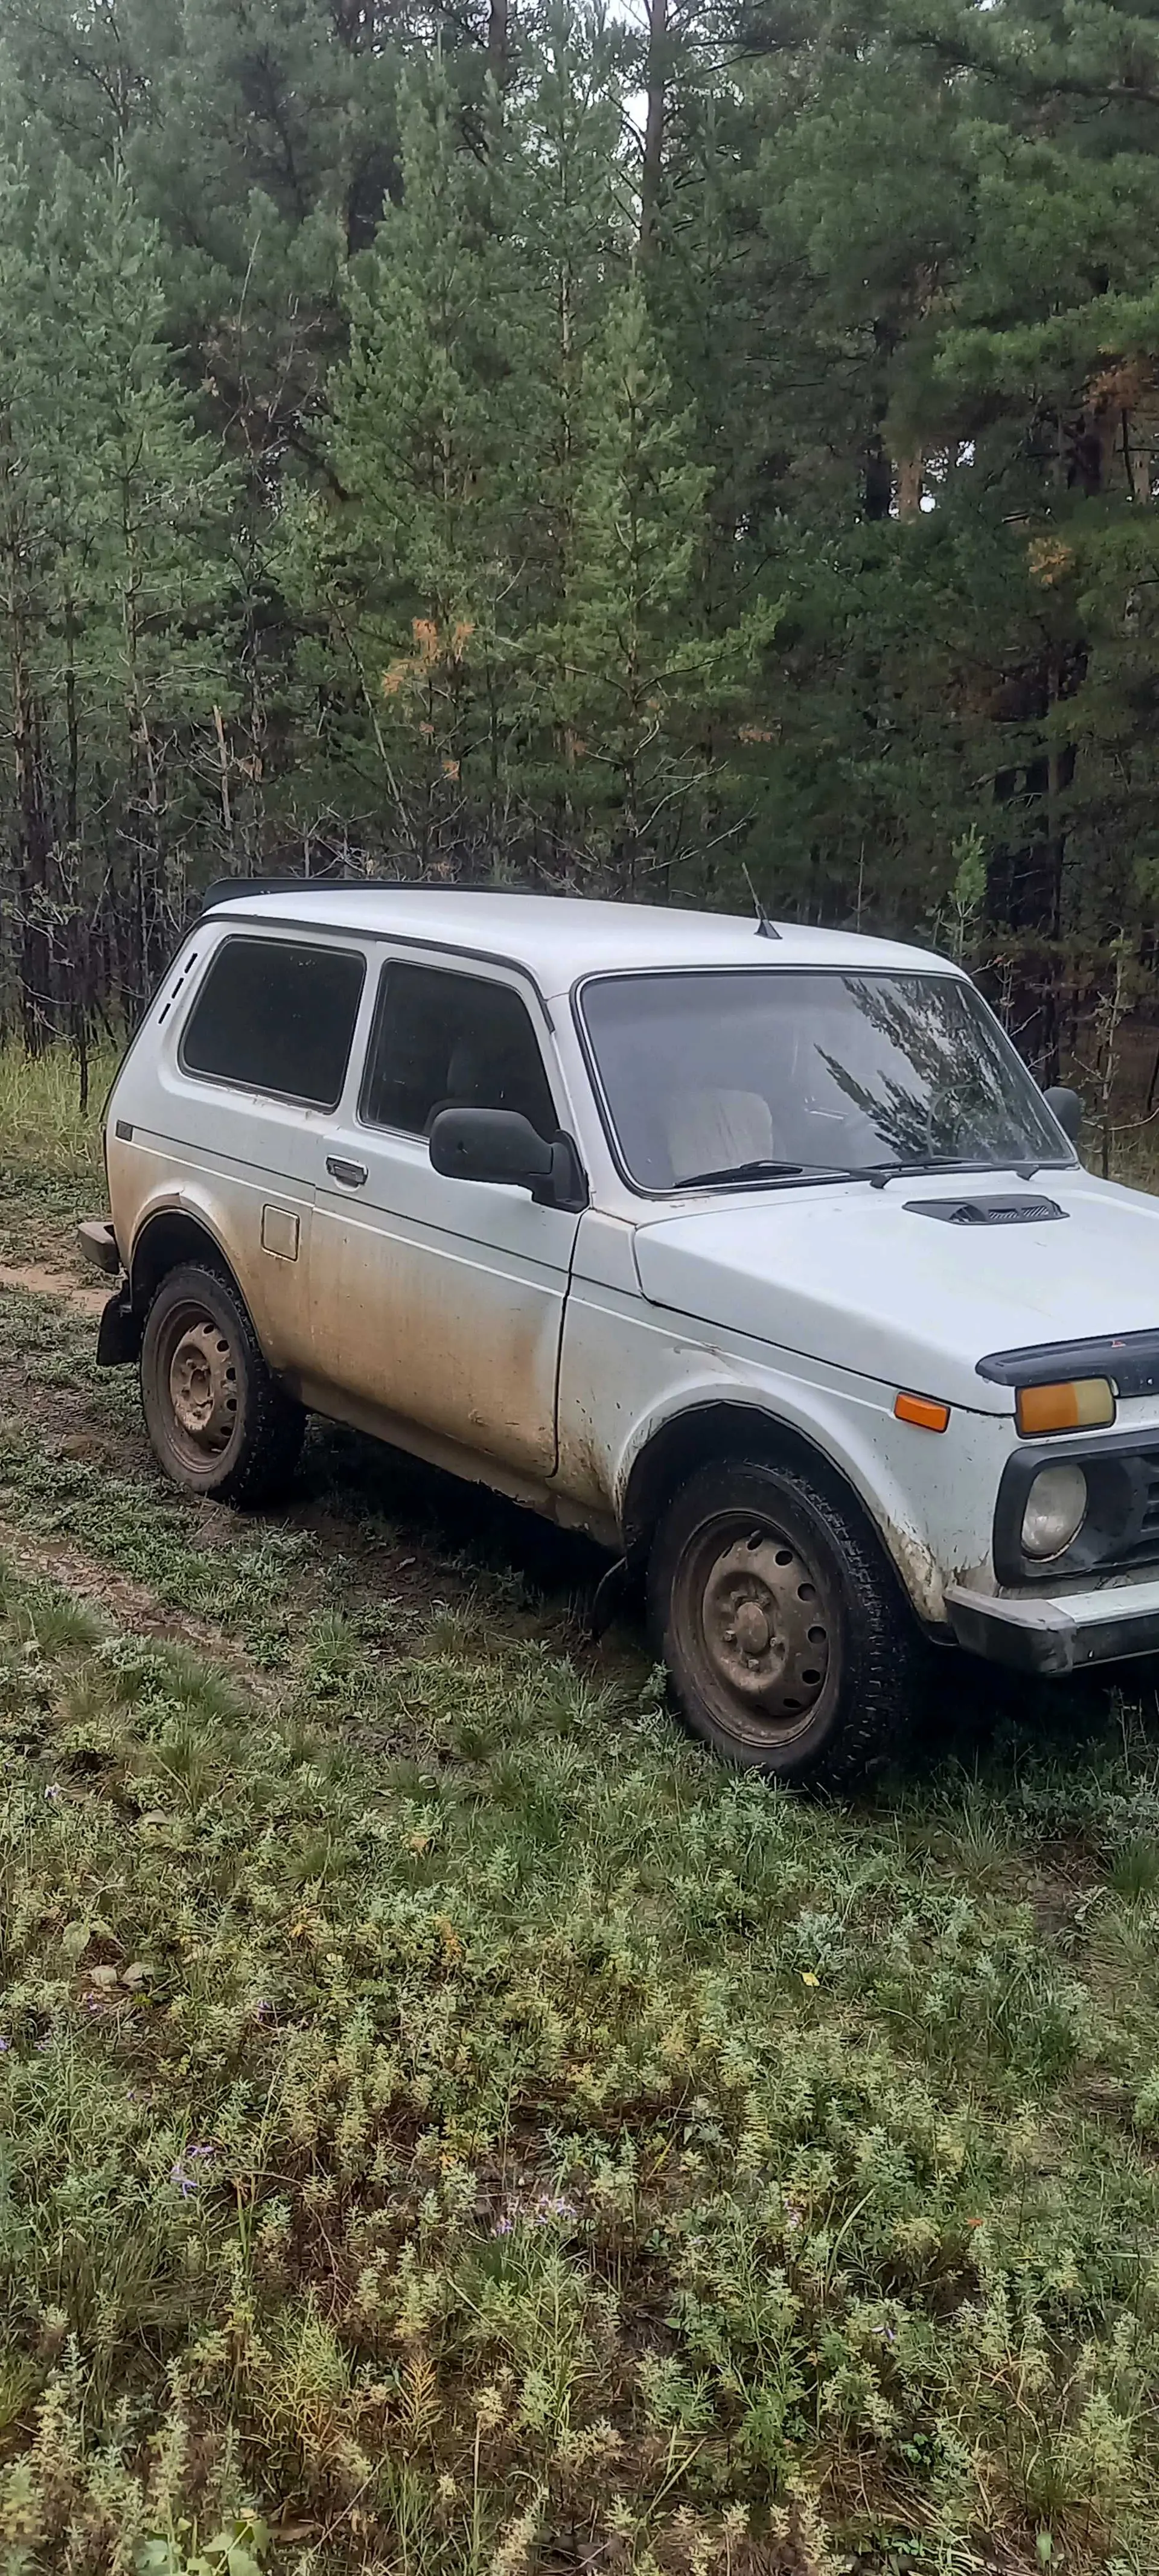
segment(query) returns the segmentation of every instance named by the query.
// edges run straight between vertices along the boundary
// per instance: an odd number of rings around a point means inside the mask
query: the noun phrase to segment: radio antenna
[[[757,935],[768,939],[779,940],[782,935],[770,918],[761,899],[754,886],[747,864],[742,862],[742,870],[757,917]]]

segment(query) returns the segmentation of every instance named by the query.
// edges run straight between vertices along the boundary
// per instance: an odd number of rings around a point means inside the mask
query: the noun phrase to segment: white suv
[[[725,1755],[787,1778],[848,1775],[904,1726],[929,1637],[1040,1673],[1159,1648],[1159,1202],[1086,1175],[1069,1140],[1074,1095],[1042,1096],[968,978],[936,955],[860,937],[695,913],[492,892],[298,884],[216,889],[155,998],[113,1087],[106,1136],[112,1220],[81,1229],[89,1254],[123,1278],[100,1325],[99,1359],[140,1362],[145,1419],[161,1466],[187,1490],[239,1503],[268,1498],[291,1474],[308,1409],[348,1422],[590,1532],[646,1575],[654,1634],[688,1724]]]

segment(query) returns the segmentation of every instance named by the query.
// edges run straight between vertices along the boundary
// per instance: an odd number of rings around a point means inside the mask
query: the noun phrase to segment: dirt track
[[[45,1264],[29,1264],[21,1266],[0,1265],[0,1286],[58,1297],[89,1317],[99,1317],[110,1293],[110,1286],[89,1286],[75,1273]]]

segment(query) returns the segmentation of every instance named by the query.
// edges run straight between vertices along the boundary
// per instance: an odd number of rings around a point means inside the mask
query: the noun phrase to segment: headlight
[[[1021,1543],[1026,1555],[1042,1561],[1060,1555],[1071,1543],[1081,1528],[1088,1509],[1087,1477],[1076,1463],[1060,1463],[1043,1468],[1033,1480],[1025,1505],[1021,1528]]]

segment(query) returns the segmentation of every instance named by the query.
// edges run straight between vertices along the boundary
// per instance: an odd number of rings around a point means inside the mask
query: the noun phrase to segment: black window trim
[[[309,935],[320,932],[338,941],[353,940],[382,947],[455,960],[495,967],[520,978],[531,987],[541,1008],[548,1031],[554,1034],[555,1022],[548,1000],[532,968],[508,952],[480,949],[394,929],[370,925],[354,927],[332,922],[300,922],[291,916],[248,916],[243,917],[245,929],[255,931],[269,929]],[[192,936],[201,925],[199,921],[186,936]]]
[[[355,934],[335,932],[331,938],[313,936],[314,925],[304,926],[300,937],[280,935],[282,925],[269,925],[276,935],[268,937],[264,924],[239,926],[209,948],[202,973],[193,984],[180,1024],[176,1056],[177,1067],[186,1081],[204,1083],[242,1096],[277,1101],[321,1117],[333,1117],[339,1109],[347,1087],[365,992],[369,960],[361,948],[340,943]],[[304,1095],[204,1071],[188,1063],[185,1056],[186,1035],[215,963],[228,947],[241,944],[295,947],[327,955],[344,956],[359,963],[361,974],[339,1091],[333,1102],[321,1103]]]
[[[556,1133],[565,1133],[560,1114],[559,1086],[552,1078],[552,1060],[542,1043],[526,999],[517,982],[509,983],[495,975],[475,972],[480,965],[499,966],[527,984],[542,1009],[547,1032],[554,1037],[554,1023],[534,978],[515,961],[479,952],[454,949],[448,946],[432,952],[431,972],[455,976],[456,964],[447,965],[448,958],[461,963],[468,980],[514,992],[526,1011],[532,1038],[538,1049],[543,1074],[556,1121]],[[424,1132],[369,1119],[364,1110],[377,1036],[392,965],[419,966],[423,963],[423,942],[401,942],[408,952],[402,956],[387,955],[380,963],[369,1028],[363,1053],[355,1111],[355,1124],[368,1135],[393,1138],[425,1147],[429,1140]],[[378,935],[389,940],[390,933]]]
[[[344,943],[354,940],[370,946],[469,961],[518,976],[530,987],[542,1012],[547,1032],[554,1038],[556,1022],[546,993],[526,962],[504,951],[491,951],[375,925],[358,926],[272,914],[231,916],[227,907],[215,907],[210,922],[232,923],[229,936],[263,936],[271,932]],[[102,1126],[112,1095],[131,1058],[146,1036],[155,1039],[159,1025],[155,1010],[169,979],[193,939],[206,936],[207,918],[200,913],[182,934],[151,990],[140,1017],[128,1037],[113,1072],[102,1110]],[[206,968],[220,943],[210,940],[206,948]],[[190,1007],[201,978],[187,997]],[[210,1081],[215,1077],[190,1075],[186,1078]],[[177,1063],[181,1067],[179,1034]]]
[[[586,972],[571,988],[569,998],[580,1049],[611,1157],[619,1178],[634,1198],[667,1201],[716,1195],[730,1185],[677,1183],[669,1188],[649,1187],[634,1178],[623,1154],[582,1007],[583,996],[591,985],[611,981],[639,981],[663,976],[750,975],[754,972],[781,977],[821,973],[889,977],[908,972],[928,974],[953,983],[966,983],[1005,1038],[1009,1036],[972,978],[936,962],[911,969],[878,965],[864,967],[820,961],[789,963],[771,959],[750,964],[742,961],[706,961],[689,964],[661,964],[640,968],[602,968]],[[751,1181],[747,1186],[760,1195],[856,1178],[857,1174],[813,1172]],[[1078,1167],[1078,1156],[1073,1151],[1067,1159],[1039,1158],[1039,1169],[1069,1169]]]

